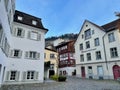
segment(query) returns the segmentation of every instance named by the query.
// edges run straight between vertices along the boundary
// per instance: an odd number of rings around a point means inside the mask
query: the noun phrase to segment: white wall
[[[14,58],[9,58],[7,65],[7,67],[6,71],[8,71],[15,70],[20,71],[20,76],[19,81],[22,81],[22,72],[27,71],[35,71],[39,72],[38,81],[39,82],[43,82],[44,72],[44,47],[45,45],[44,40],[44,36],[45,32],[43,30],[35,28],[25,25],[24,25],[17,23],[14,22],[13,29],[17,28],[15,27],[23,28],[21,29],[25,30],[25,36],[24,38],[20,38],[18,37],[12,36],[13,43],[12,44],[11,49],[18,49],[22,50],[22,57],[20,59]],[[25,59],[25,52],[27,51],[35,51],[40,53],[40,58],[39,60],[35,60]],[[39,41],[31,40],[27,38],[28,34],[28,31],[36,31],[40,33],[41,35],[41,40]]]
[[[13,16],[12,16],[14,12],[11,12],[11,14],[9,14],[10,10],[13,11],[14,11],[12,7],[12,4],[14,4],[14,0],[13,1],[12,3],[11,0],[9,0],[8,5],[8,11],[6,11],[5,5],[4,1],[6,0],[0,0],[0,21],[2,25],[4,34],[5,34],[5,38],[6,37],[9,44],[11,47],[11,41],[12,43],[11,39],[10,26],[8,19],[8,15],[9,16],[11,17],[10,22],[12,22],[13,18]],[[0,64],[2,65],[0,73],[0,85],[1,85],[3,81],[3,76],[4,78],[3,74],[4,76],[4,70],[3,70],[5,66],[6,68],[6,64],[8,59],[2,49],[0,47]]]

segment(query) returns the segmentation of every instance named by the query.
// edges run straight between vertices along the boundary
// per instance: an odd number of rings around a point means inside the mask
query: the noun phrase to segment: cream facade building
[[[75,43],[75,50],[76,68],[77,75],[78,77],[87,78],[104,79],[116,79],[120,77],[120,42],[120,31],[119,27],[120,23],[120,19],[114,21],[109,23],[102,26],[99,26],[87,20],[85,20],[81,29],[78,37]]]
[[[50,62],[50,67],[45,67],[44,70],[44,77],[47,78],[48,78],[52,75],[58,74],[58,53],[54,50],[46,48],[45,49],[45,53],[44,58],[45,58],[44,62]]]

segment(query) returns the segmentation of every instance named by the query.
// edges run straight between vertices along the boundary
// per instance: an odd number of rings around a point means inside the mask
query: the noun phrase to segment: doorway
[[[118,65],[114,65],[113,68],[113,73],[115,81],[119,76],[120,78],[120,67]]]
[[[85,78],[86,74],[85,76],[85,67],[81,67],[81,74],[82,78]]]

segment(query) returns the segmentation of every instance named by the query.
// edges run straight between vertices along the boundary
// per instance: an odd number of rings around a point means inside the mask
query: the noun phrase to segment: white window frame
[[[25,34],[25,30],[21,29],[23,28],[18,27],[16,29],[15,27],[12,31],[12,34],[13,36],[23,38]],[[19,30],[21,30],[21,35],[18,35]]]
[[[101,52],[100,51],[96,51],[96,60],[98,60],[102,59],[101,54]]]
[[[117,47],[112,47],[114,48],[110,48],[110,52],[111,58],[115,58],[119,56],[118,55]]]
[[[87,61],[91,61],[91,53],[87,53],[86,55],[87,57]]]
[[[114,42],[115,41],[115,37],[113,32],[108,34],[108,38],[109,42]]]
[[[0,48],[2,46],[2,42],[3,36],[3,30],[1,25],[0,32]],[[0,22],[0,24],[1,24],[1,23]]]
[[[40,41],[41,39],[41,34],[37,32],[33,31],[29,31],[28,34],[28,38],[32,40]],[[32,38],[32,34],[36,35],[35,34],[37,35],[33,37]]]
[[[22,56],[22,51],[19,49],[12,49],[10,53],[10,57],[15,58],[21,58]],[[15,56],[15,51],[18,51],[18,56]]]
[[[83,51],[83,43],[82,43],[79,45],[81,51],[82,49]]]
[[[95,46],[99,46],[100,45],[99,38],[95,38],[94,40]]]
[[[17,20],[22,21],[23,19],[23,17],[21,16],[17,16]]]
[[[18,81],[19,79],[20,72],[16,70],[10,70],[12,71],[7,71],[6,74],[6,79],[4,80],[9,81]],[[13,72],[17,73],[15,74],[15,78],[13,75],[11,78],[12,72]]]
[[[35,75],[35,71],[27,71],[27,75],[26,79],[29,80],[34,80]]]
[[[32,19],[32,24],[35,25],[37,25],[37,21],[33,20]]]
[[[87,41],[86,44],[86,49],[90,48],[90,41]],[[89,44],[89,48],[88,46]]]
[[[84,54],[81,54],[80,57],[80,62],[84,62]]]
[[[85,31],[84,34],[85,36],[85,40],[91,38],[91,29],[89,29]]]
[[[39,60],[40,59],[40,53],[37,52],[36,51],[26,51],[25,56],[26,59],[31,59],[31,60]],[[33,57],[34,56],[33,54],[35,54],[35,57]],[[30,54],[32,54],[32,58]],[[34,53],[32,54],[32,52]]]
[[[9,77],[10,81],[15,81],[16,79],[17,71],[11,71],[10,74],[10,79]],[[16,74],[11,73],[14,72]]]

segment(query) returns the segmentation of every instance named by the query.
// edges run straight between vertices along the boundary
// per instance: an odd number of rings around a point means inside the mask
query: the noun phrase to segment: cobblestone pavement
[[[33,84],[17,85],[10,85],[4,86],[0,89],[3,90],[120,90],[120,83],[116,82],[117,81],[105,80],[94,80],[82,79],[74,77],[69,77],[66,82],[46,82],[42,84]]]

